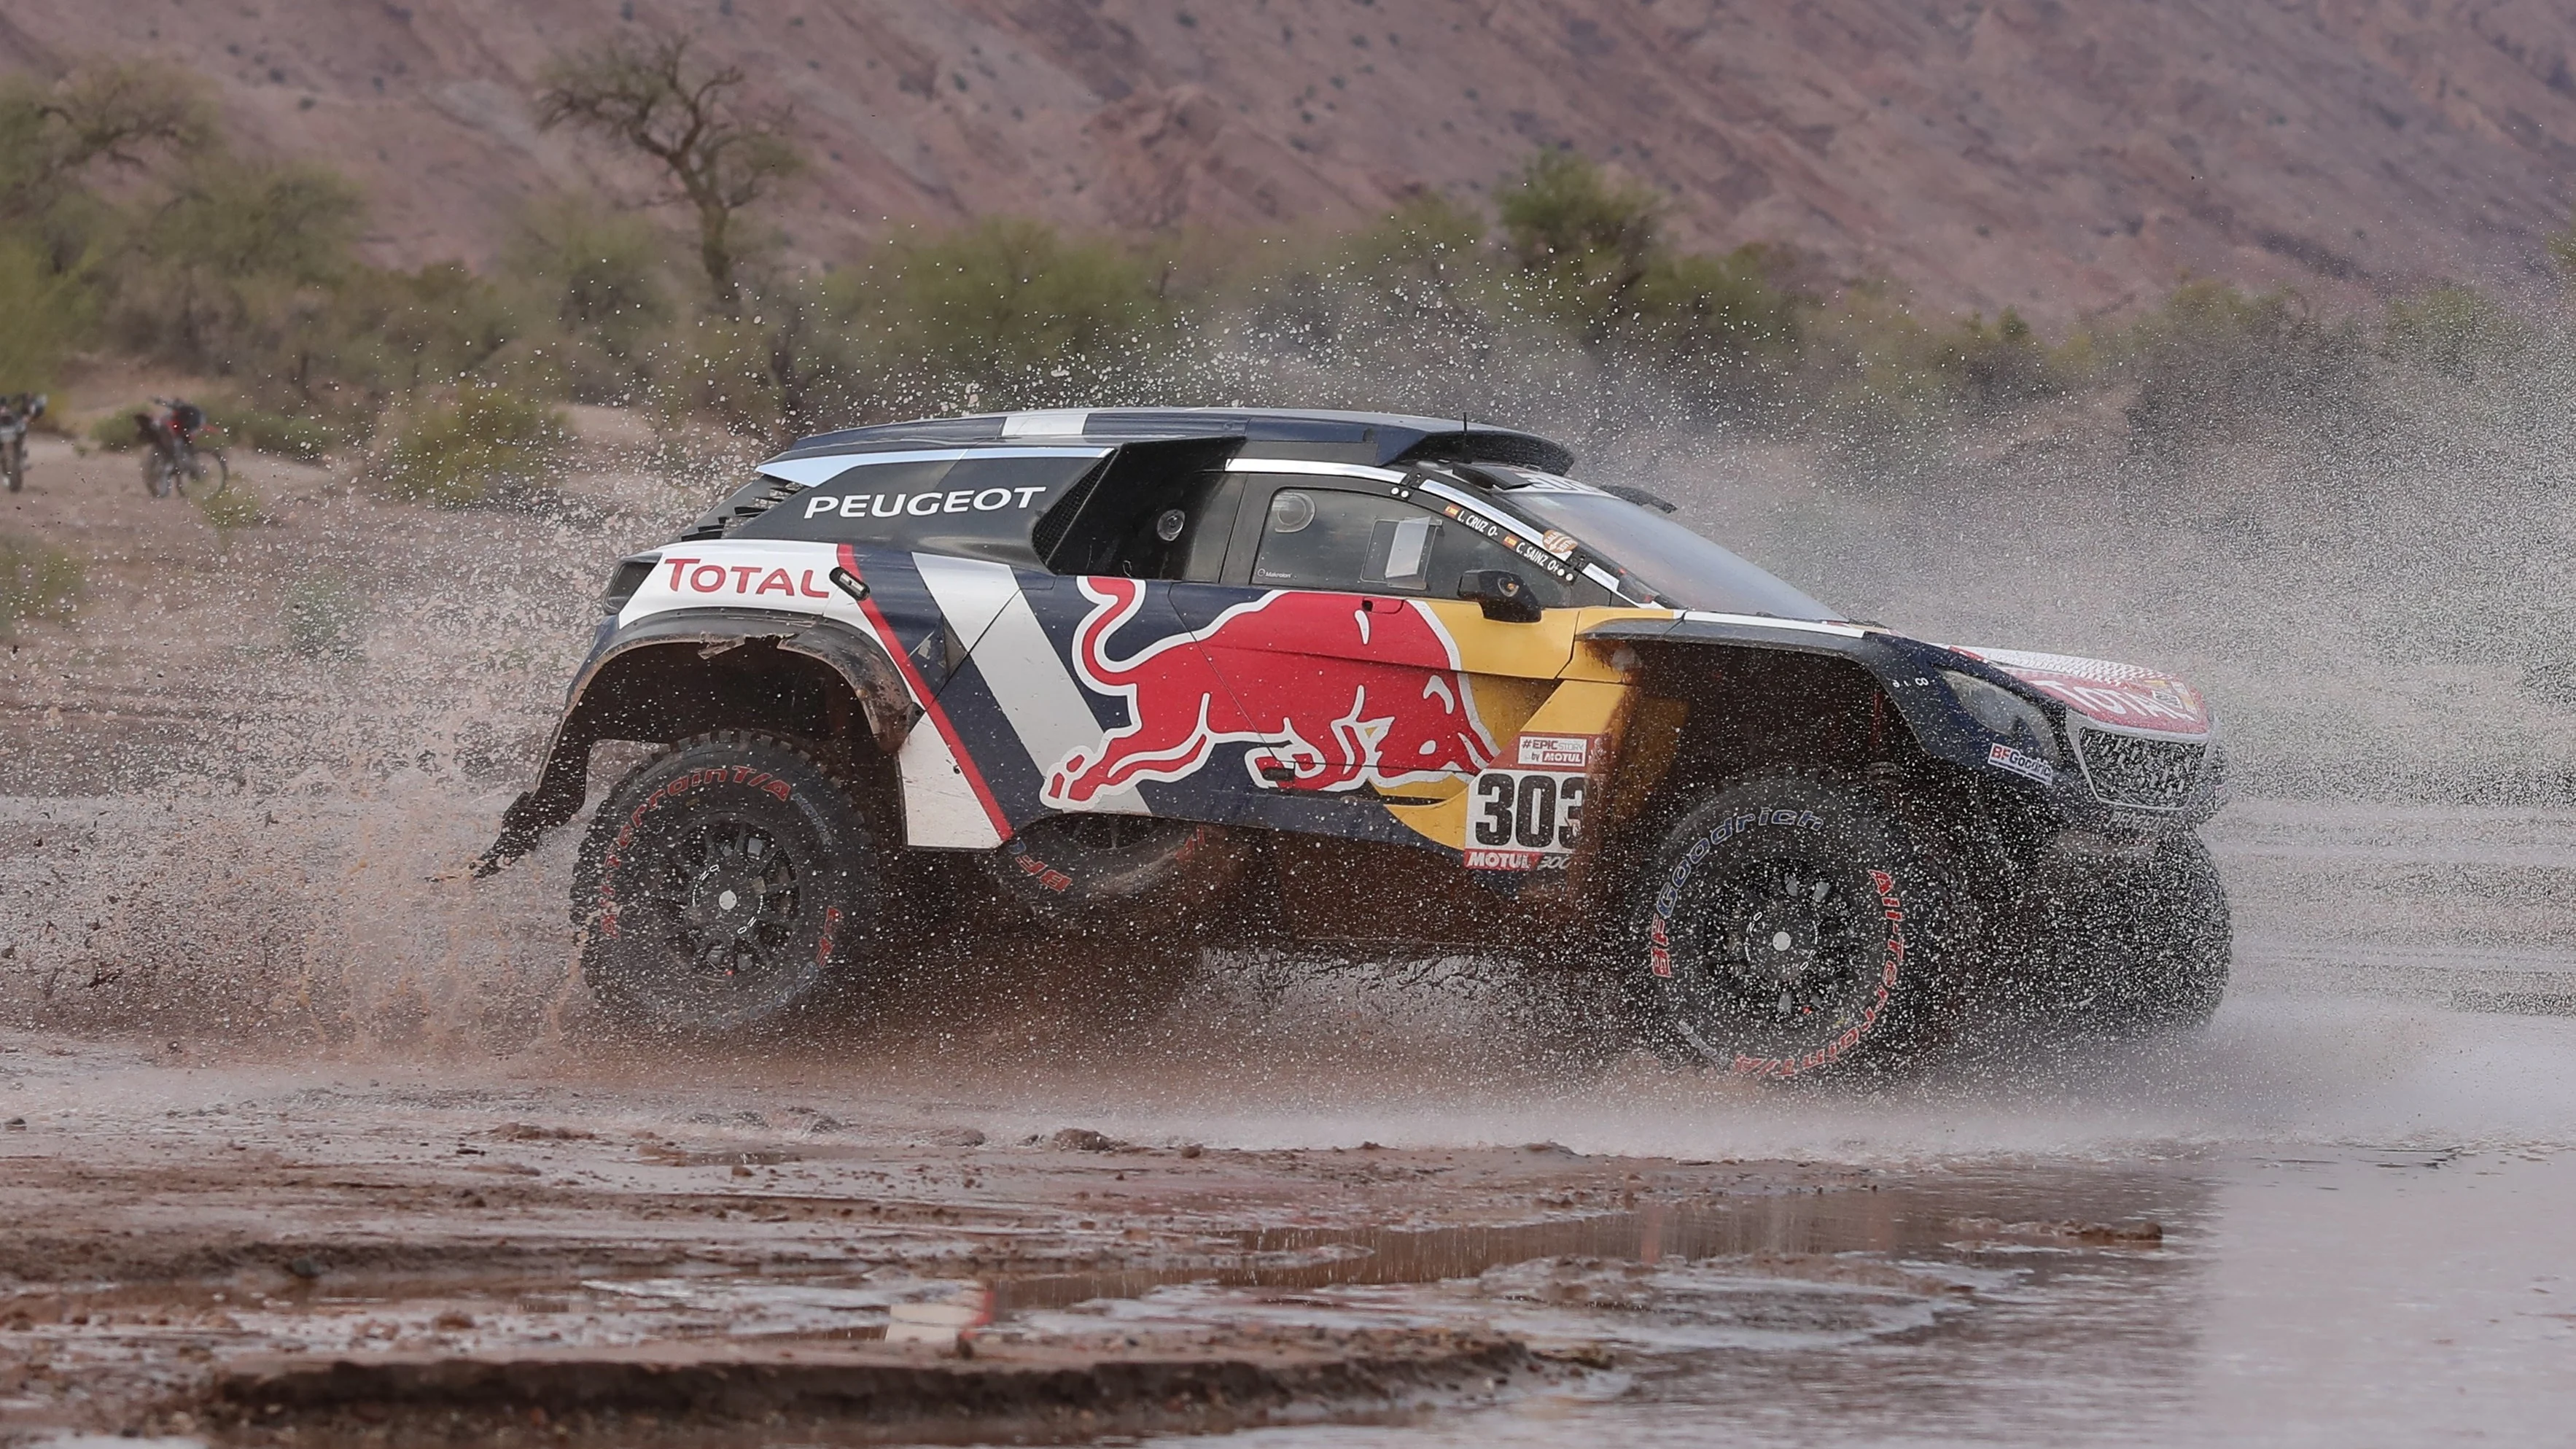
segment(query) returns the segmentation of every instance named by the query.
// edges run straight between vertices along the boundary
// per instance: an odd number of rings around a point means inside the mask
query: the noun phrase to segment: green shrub
[[[94,446],[108,451],[121,452],[135,449],[141,445],[140,433],[135,419],[137,414],[148,410],[148,405],[138,404],[113,410],[95,419],[87,430],[88,441]]]
[[[497,497],[523,495],[539,490],[568,457],[575,440],[566,415],[551,406],[489,384],[468,381],[451,400],[420,411],[405,426],[388,453],[380,475],[387,492],[398,498],[445,507],[471,506]]]
[[[0,533],[0,635],[10,634],[21,619],[69,619],[75,610],[83,589],[83,569],[79,561],[58,548],[24,535]]]
[[[835,320],[875,335],[874,364],[893,389],[957,406],[971,392],[980,408],[1035,406],[1085,399],[1113,381],[1124,365],[1158,344],[1166,315],[1153,267],[1112,240],[1068,239],[1044,222],[996,218],[924,240],[893,244],[886,259],[862,273],[837,277],[829,292]]]
[[[216,444],[229,447],[237,446],[309,462],[356,441],[345,429],[324,418],[273,412],[247,406],[209,407],[210,421],[217,433]]]
[[[2116,340],[2118,368],[2137,388],[2126,411],[2133,446],[2145,453],[2172,453],[2208,439],[2237,435],[2258,424],[2323,420],[2354,408],[2365,354],[2358,330],[2349,320],[2332,322],[2318,317],[2299,294],[2279,291],[2250,296],[2216,281],[2193,281],[2178,287],[2159,308],[2130,325]]]
[[[40,391],[50,386],[62,358],[90,322],[90,298],[76,277],[52,270],[39,247],[14,238],[0,237],[0,392]]]
[[[208,495],[202,492],[191,496],[210,525],[222,536],[270,522],[269,517],[257,497],[237,483],[218,494]]]
[[[2450,283],[2436,286],[2416,296],[2390,301],[2385,313],[2383,354],[2393,360],[2463,381],[2471,381],[2513,363],[2528,344],[2527,329],[2494,301],[2470,286]]]
[[[1547,149],[1535,154],[1512,184],[1497,192],[1496,203],[1506,249],[1519,270],[1518,300],[1592,348],[1601,350],[1635,308],[1634,293],[1667,255],[1661,232],[1667,204],[1654,190],[1618,177],[1568,149]]]

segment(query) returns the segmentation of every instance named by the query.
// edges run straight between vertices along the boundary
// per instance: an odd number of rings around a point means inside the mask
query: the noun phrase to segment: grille
[[[2087,779],[2097,797],[2111,805],[2162,810],[2178,809],[2187,803],[2201,775],[2208,742],[2147,738],[2080,728],[2073,731],[2076,750]]]

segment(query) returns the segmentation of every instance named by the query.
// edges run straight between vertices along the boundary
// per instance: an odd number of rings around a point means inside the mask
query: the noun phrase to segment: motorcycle
[[[14,493],[23,490],[25,470],[25,438],[31,424],[46,412],[47,398],[42,394],[20,393],[0,396],[0,477],[5,477],[7,491]]]
[[[207,476],[207,459],[215,464],[217,480],[211,496],[220,496],[229,485],[229,465],[221,448],[201,447],[196,439],[209,426],[204,410],[184,400],[155,398],[151,411],[136,413],[138,431],[146,449],[143,461],[143,480],[149,494],[156,499],[176,491],[185,498],[189,482],[202,484]]]

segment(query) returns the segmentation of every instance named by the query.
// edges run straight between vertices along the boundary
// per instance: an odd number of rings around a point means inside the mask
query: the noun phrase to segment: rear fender
[[[863,739],[887,758],[897,754],[921,714],[896,667],[877,643],[836,622],[770,610],[701,609],[656,614],[608,634],[576,676],[534,785],[505,811],[501,834],[475,866],[485,876],[531,850],[544,832],[571,819],[584,804],[591,750],[598,741],[616,739],[666,743],[719,727],[767,727],[842,741],[857,749]],[[781,688],[766,695],[743,687],[764,672],[774,673]]]

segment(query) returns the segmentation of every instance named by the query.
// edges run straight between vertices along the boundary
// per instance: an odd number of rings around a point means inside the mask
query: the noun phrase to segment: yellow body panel
[[[1511,764],[1515,739],[1524,732],[1590,736],[1602,740],[1604,757],[1614,756],[1634,699],[1620,648],[1577,643],[1582,630],[1616,618],[1671,618],[1669,610],[1628,608],[1549,609],[1534,623],[1489,621],[1473,602],[1426,601],[1455,643],[1479,719],[1501,752],[1497,764]],[[1466,841],[1469,780],[1461,777],[1407,789],[1407,795],[1427,803],[1388,806],[1395,819],[1437,844],[1462,849]]]

